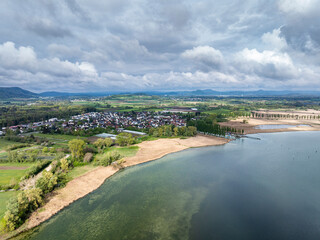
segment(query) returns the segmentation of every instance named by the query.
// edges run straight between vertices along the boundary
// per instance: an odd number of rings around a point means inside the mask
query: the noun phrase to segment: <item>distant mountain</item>
[[[66,97],[77,96],[81,97],[86,96],[90,97],[101,96],[109,96],[110,94],[114,94],[116,93],[99,92],[94,92],[78,93],[60,92],[51,91],[49,92],[43,92],[39,94],[42,97]]]
[[[285,91],[287,90],[279,91],[267,91],[263,90],[251,91],[217,91],[209,89],[203,89],[205,90],[183,91],[150,91],[128,92],[96,92],[78,93],[56,92],[45,92],[38,94],[42,97],[65,97],[76,96],[98,97],[107,96],[117,94],[145,94],[149,95],[170,96],[240,96],[251,97],[286,96],[320,96],[320,92],[310,91]]]
[[[42,97],[60,97],[71,96],[78,95],[75,93],[59,92],[51,91],[47,91],[49,92],[43,92],[39,94]]]
[[[39,95],[35,93],[22,89],[18,87],[0,87],[0,99],[4,99],[21,98],[35,98],[39,97]]]
[[[149,95],[170,96],[228,96],[261,97],[284,96],[320,96],[320,92],[312,91],[270,91],[261,90],[253,91],[217,91],[210,89],[199,90],[189,91],[151,91],[129,92],[122,92],[118,91],[110,92],[98,92],[76,93],[60,92],[52,91],[44,92],[39,94],[35,93],[22,89],[18,87],[0,87],[0,99],[25,98],[51,97],[55,98],[82,97],[100,97],[113,95],[118,94],[145,94]]]

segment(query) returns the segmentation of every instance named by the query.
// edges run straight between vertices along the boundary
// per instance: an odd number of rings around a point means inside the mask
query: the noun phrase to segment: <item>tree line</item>
[[[197,119],[189,120],[187,123],[188,126],[192,126],[196,127],[199,132],[210,133],[219,136],[226,136],[227,133],[238,134],[243,134],[245,130],[241,129],[238,129],[227,126],[220,126],[220,124],[218,124],[214,115],[210,115],[205,117]]]
[[[26,124],[41,121],[47,120],[51,118],[65,118],[84,113],[97,111],[96,107],[87,106],[83,106],[51,105],[43,105],[21,106],[4,106],[0,107],[0,127],[4,127],[13,126],[21,124]]]

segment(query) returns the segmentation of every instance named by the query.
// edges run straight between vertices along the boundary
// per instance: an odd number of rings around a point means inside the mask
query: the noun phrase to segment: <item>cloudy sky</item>
[[[165,90],[191,90],[200,89],[233,90],[237,89],[246,90],[262,89],[277,90],[320,90],[320,0],[210,0],[204,1],[190,0],[183,1],[165,0],[0,0],[0,87],[18,86],[35,92],[48,91],[82,92]]]

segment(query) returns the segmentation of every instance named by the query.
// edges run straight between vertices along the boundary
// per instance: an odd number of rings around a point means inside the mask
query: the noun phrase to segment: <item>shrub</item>
[[[42,150],[42,153],[48,153],[49,151],[48,147],[44,147]]]
[[[36,183],[36,187],[41,189],[42,190],[44,194],[51,192],[57,184],[57,180],[58,180],[57,176],[55,176],[52,172],[43,170],[45,171],[42,172],[42,177],[39,178]]]
[[[121,155],[116,151],[112,151],[114,152],[109,152],[101,156],[98,156],[97,161],[100,164],[98,165],[107,166],[111,164],[111,163],[120,159],[121,159]]]
[[[38,188],[34,188],[36,189],[31,189],[20,192],[17,196],[9,200],[7,207],[7,210],[3,219],[3,226],[5,231],[12,231],[21,225],[24,221],[29,215],[32,212],[39,207],[42,203],[42,191]]]
[[[88,153],[85,154],[84,158],[84,162],[88,163],[92,161],[93,157],[93,154],[88,152]]]
[[[73,167],[75,167],[84,166],[88,164],[89,163],[83,162],[76,161],[72,162]]]
[[[0,185],[0,190],[6,190],[4,191],[11,189],[18,189],[19,187],[20,186],[16,183],[9,183],[11,184],[6,184]]]
[[[120,146],[125,146],[130,145],[134,143],[134,139],[130,133],[121,133],[117,135],[116,139],[116,143]]]
[[[49,151],[51,153],[56,153],[57,152],[55,148],[53,147],[51,147]]]
[[[37,174],[47,167],[51,162],[52,161],[47,160],[45,161],[39,162],[35,165],[28,169],[26,173],[22,178],[22,180],[27,179]]]
[[[97,148],[90,147],[85,147],[84,150],[85,155],[87,153],[96,153],[99,152],[95,149]]]
[[[58,184],[57,185],[58,187],[62,187],[65,186],[68,181],[67,174],[64,172],[59,172],[57,175],[57,180]]]
[[[61,169],[63,172],[67,172],[69,167],[69,164],[67,159],[65,158],[64,158],[60,160],[61,165]]]
[[[112,146],[114,142],[113,141],[111,138],[107,138],[103,141],[105,142],[105,146],[108,147]]]
[[[29,144],[21,144],[17,145],[13,145],[8,147],[7,150],[10,151],[15,150],[21,148],[28,147],[31,145]]]
[[[56,151],[59,152],[66,153],[70,153],[69,149],[66,147],[60,147],[62,148],[57,148]]]

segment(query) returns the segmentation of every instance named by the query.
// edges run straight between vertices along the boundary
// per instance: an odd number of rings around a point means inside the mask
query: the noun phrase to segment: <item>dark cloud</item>
[[[89,17],[87,12],[78,4],[76,0],[65,0],[67,5],[72,12],[78,16],[79,16],[85,20],[86,21],[91,21],[90,17]]]
[[[50,20],[48,19],[34,19],[26,23],[26,28],[31,31],[43,37],[53,37],[60,38],[68,36],[72,36],[72,35],[71,31],[65,28],[61,27]]]

